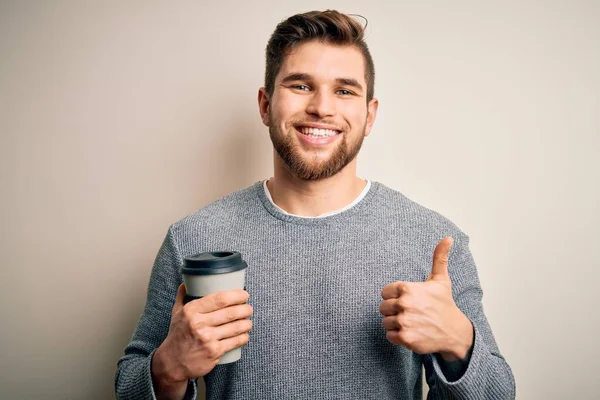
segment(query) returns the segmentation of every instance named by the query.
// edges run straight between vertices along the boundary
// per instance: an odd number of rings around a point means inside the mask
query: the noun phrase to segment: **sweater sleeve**
[[[468,364],[461,376],[449,380],[444,373],[445,368],[433,354],[425,355],[424,360],[427,382],[429,386],[428,400],[457,399],[476,399],[495,400],[514,399],[516,394],[515,381],[510,367],[500,353],[490,326],[484,313],[482,303],[482,292],[475,264],[468,246],[469,238],[464,234],[456,234],[454,238],[454,243],[449,256],[449,273],[452,281],[453,295],[456,304],[472,323],[474,328],[474,342]]]
[[[150,277],[145,307],[130,342],[124,349],[124,354],[117,363],[117,370],[115,376],[115,387],[116,397],[121,400],[135,400],[156,399],[152,381],[151,362],[155,351],[167,336],[170,324],[172,307],[175,301],[177,290],[182,280],[179,271],[182,260],[174,240],[171,226],[155,260]],[[188,400],[196,398],[197,394],[196,380],[190,380],[184,399]]]

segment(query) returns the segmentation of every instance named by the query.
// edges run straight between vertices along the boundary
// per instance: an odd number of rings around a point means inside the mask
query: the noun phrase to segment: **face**
[[[374,122],[377,108],[377,100],[366,101],[367,89],[363,56],[357,48],[350,46],[339,46],[312,41],[299,46],[287,56],[275,80],[274,91],[270,99],[264,88],[259,91],[259,102],[263,123],[269,127],[270,136],[275,150],[289,171],[298,178],[304,180],[320,180],[333,176],[353,162],[361,147],[364,137],[368,135]]]

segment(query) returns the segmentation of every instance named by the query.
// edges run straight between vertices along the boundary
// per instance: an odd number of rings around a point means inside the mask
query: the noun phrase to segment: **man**
[[[115,382],[119,399],[173,399],[196,398],[196,378],[204,377],[208,399],[418,399],[422,397],[421,367],[425,366],[431,399],[507,399],[516,396],[512,371],[500,354],[481,306],[482,293],[466,236],[453,223],[382,184],[361,179],[356,175],[356,155],[375,121],[379,102],[374,97],[374,67],[359,22],[334,10],[296,15],[279,24],[267,45],[265,86],[258,91],[260,118],[269,129],[274,148],[274,177],[212,203],[172,225],[158,254],[150,279],[146,307],[131,342],[119,362]],[[240,250],[248,264],[246,290],[225,291],[183,304],[185,292],[179,270],[184,257],[203,251]],[[216,365],[224,352],[244,345],[242,359],[230,364]]]

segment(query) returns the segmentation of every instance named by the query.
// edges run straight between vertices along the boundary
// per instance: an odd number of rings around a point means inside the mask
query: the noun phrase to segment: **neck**
[[[340,210],[355,200],[366,186],[366,181],[356,176],[356,158],[342,170],[333,176],[319,181],[304,181],[292,175],[280,159],[275,161],[274,177],[267,182],[268,189],[275,204],[287,212],[295,215],[313,217]]]

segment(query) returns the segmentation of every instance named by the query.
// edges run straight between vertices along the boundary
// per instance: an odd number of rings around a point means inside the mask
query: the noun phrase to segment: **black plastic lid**
[[[228,273],[238,271],[247,268],[247,263],[243,260],[241,255],[239,252],[227,251],[219,251],[217,252],[206,252],[190,256],[184,258],[184,263],[181,269],[181,274],[196,275],[208,275]]]

